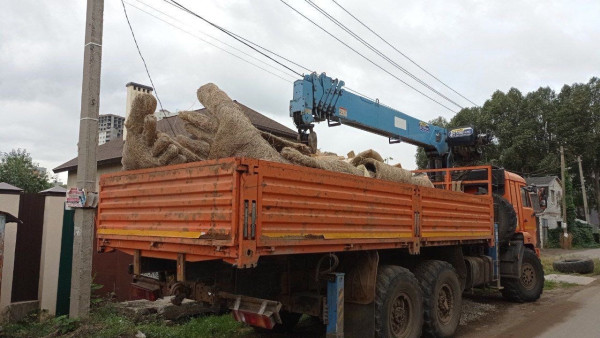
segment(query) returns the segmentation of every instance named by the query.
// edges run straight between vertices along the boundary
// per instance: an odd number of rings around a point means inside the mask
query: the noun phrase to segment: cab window
[[[530,199],[529,199],[530,197],[527,191],[522,186],[521,191],[522,203],[523,207],[531,208],[532,206]]]

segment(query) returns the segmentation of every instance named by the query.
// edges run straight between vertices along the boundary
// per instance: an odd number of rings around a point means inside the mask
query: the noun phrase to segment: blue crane
[[[317,146],[317,138],[313,128],[315,123],[326,121],[329,126],[347,125],[389,138],[390,143],[404,142],[423,147],[430,161],[428,167],[433,168],[451,167],[454,159],[471,160],[479,157],[481,152],[480,146],[490,142],[491,136],[487,134],[477,134],[472,127],[459,128],[448,130],[417,119],[402,112],[356,94],[350,92],[344,88],[345,82],[329,77],[324,73],[319,75],[312,73],[294,82],[294,89],[293,98],[290,103],[290,115],[293,119],[300,136],[300,141],[309,145],[315,151]]]

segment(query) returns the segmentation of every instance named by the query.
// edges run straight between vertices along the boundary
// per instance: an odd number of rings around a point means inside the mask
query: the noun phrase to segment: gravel
[[[484,303],[479,303],[472,300],[463,298],[462,314],[461,316],[459,325],[464,326],[480,318],[493,311],[497,310],[497,306],[492,304]]]

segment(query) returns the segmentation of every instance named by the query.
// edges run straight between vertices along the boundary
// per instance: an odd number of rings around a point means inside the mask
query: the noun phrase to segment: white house
[[[538,217],[542,238],[547,239],[547,229],[554,229],[561,226],[563,222],[561,206],[562,196],[563,193],[560,179],[556,176],[546,176],[542,177],[532,177],[526,178],[526,183],[531,186],[536,186],[541,210],[536,216]]]

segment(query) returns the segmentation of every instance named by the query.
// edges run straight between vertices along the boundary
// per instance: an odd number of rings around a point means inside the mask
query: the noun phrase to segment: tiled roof
[[[297,136],[297,132],[277,122],[238,102],[234,101],[239,105],[250,120],[257,129],[274,134],[274,135],[290,139],[295,140]],[[98,166],[117,163],[121,162],[122,153],[124,142],[122,138],[117,138],[97,147],[97,160]],[[157,123],[157,129],[170,135],[179,134],[189,134],[185,130],[183,121],[177,115],[164,118]],[[56,173],[73,170],[77,168],[77,158],[74,158],[53,169],[53,172]],[[204,108],[196,111],[202,112]]]
[[[555,179],[560,181],[557,176],[545,176],[541,177],[531,177],[525,178],[527,184],[530,185],[543,186],[547,186]]]
[[[4,182],[0,182],[0,191],[13,191],[18,192],[23,191],[23,189],[16,187],[10,184]]]

